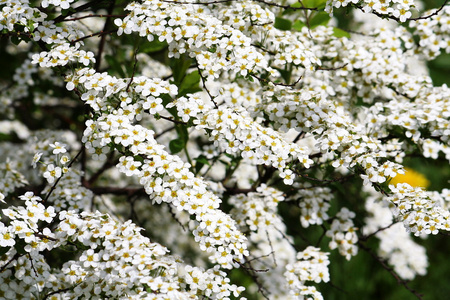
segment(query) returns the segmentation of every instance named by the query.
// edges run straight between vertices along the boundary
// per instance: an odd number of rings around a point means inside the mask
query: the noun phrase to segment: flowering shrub
[[[435,87],[424,63],[450,51],[450,7],[447,2],[431,11],[421,10],[421,1],[373,0],[236,1],[150,0],[138,1],[2,0],[0,23],[2,65],[4,71],[0,78],[0,202],[0,299],[246,299],[322,299],[321,286],[333,286],[332,266],[339,263],[339,255],[350,261],[363,250],[419,299],[421,295],[405,281],[427,273],[428,260],[425,249],[416,238],[450,232],[449,189],[426,190],[429,180],[405,166],[412,156],[448,165],[450,158],[450,89],[445,85]],[[424,184],[412,184],[398,178],[406,171]],[[347,6],[346,22],[338,15]]]

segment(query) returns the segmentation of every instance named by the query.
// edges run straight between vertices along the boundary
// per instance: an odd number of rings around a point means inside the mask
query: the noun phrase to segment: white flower
[[[55,180],[55,178],[57,178],[61,177],[62,171],[60,167],[56,167],[56,169],[53,164],[51,164],[47,166],[46,171],[43,175],[47,180],[49,183],[53,183]]]
[[[65,153],[68,151],[65,149],[66,145],[64,144],[62,144],[58,142],[53,143],[55,144],[50,144],[50,145],[53,149],[54,147],[53,154]]]
[[[41,152],[37,152],[34,156],[32,160],[32,164],[31,164],[33,168],[36,168],[37,162],[39,162],[41,157],[43,153]]]

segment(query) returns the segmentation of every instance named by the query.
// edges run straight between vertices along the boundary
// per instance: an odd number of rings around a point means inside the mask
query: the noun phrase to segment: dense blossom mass
[[[429,180],[406,166],[414,159],[438,162],[447,167],[450,160],[450,88],[433,83],[425,64],[450,51],[450,7],[447,3],[426,12],[420,0],[369,0],[241,1],[146,0],[140,1],[0,0],[1,67],[10,73],[0,76],[0,299],[247,299],[324,299],[318,284],[334,286],[331,269],[338,255],[350,260],[365,250],[411,292],[420,297],[405,281],[427,273],[428,260],[425,248],[414,238],[450,231],[450,190],[440,186],[428,191]],[[341,9],[348,13],[343,21]]]

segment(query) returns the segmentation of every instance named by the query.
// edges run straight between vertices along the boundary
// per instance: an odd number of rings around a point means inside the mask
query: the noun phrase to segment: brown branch
[[[63,22],[74,21],[80,20],[82,19],[95,17],[104,18],[114,18],[112,17],[122,18],[126,17],[128,14],[121,15],[107,14],[91,14],[87,15],[79,17],[68,19],[63,20]]]
[[[68,17],[85,10],[91,7],[95,4],[101,3],[102,2],[106,0],[94,0],[77,7],[72,10],[69,11],[63,15],[64,14],[62,14],[54,19],[53,20],[54,24],[59,23],[63,21]]]
[[[1,37],[12,36],[17,36],[17,37],[21,36],[26,37],[32,39],[33,37],[34,36],[30,33],[23,32],[19,31],[13,32],[15,31],[10,31],[12,32],[0,33],[0,39]]]
[[[269,298],[266,294],[267,290],[266,289],[262,284],[256,274],[256,272],[265,272],[269,271],[269,269],[261,270],[256,270],[252,267],[250,262],[248,261],[243,264],[233,259],[234,262],[239,264],[245,271],[253,280],[258,287],[258,291],[265,299],[269,300]],[[244,264],[250,265],[248,266],[250,267],[245,266]]]
[[[218,106],[210,92],[206,86],[205,81],[205,79],[199,67],[198,62],[196,64],[198,72],[201,78],[202,84],[203,87],[209,96],[211,101],[212,101],[216,109],[218,109]]]
[[[359,239],[360,240],[365,241],[374,236],[380,232],[385,230],[393,226],[393,225],[399,223],[397,222],[393,222],[389,225],[384,227],[382,227],[375,231],[367,235],[360,236]]]
[[[318,8],[299,7],[295,7],[288,5],[282,5],[277,3],[273,3],[268,1],[262,0],[252,0],[252,1],[265,4],[269,6],[272,6],[285,9],[288,10],[305,10],[318,11]],[[187,2],[181,1],[162,0],[163,2],[170,3],[179,4],[206,5],[217,4],[235,2],[240,1],[238,0],[219,0],[203,2]]]
[[[70,43],[71,44],[73,45],[74,44],[77,42],[90,38],[96,36],[100,36],[109,34],[113,33],[117,31],[117,29],[113,29],[105,32],[106,31],[101,31],[85,36],[75,40],[71,40]]]
[[[35,236],[41,239],[48,239],[48,240],[57,242],[58,240],[54,238],[46,236],[46,235],[38,233],[34,233],[34,237]]]
[[[295,82],[291,84],[287,84],[277,83],[271,81],[260,77],[254,74],[249,74],[253,77],[259,80],[260,81],[267,83],[272,83],[273,85],[286,87],[295,88],[295,86],[299,83],[303,76],[300,76]]]
[[[79,283],[72,287],[61,289],[51,292],[45,295],[46,296],[42,299],[44,300],[48,298],[50,296],[55,294],[62,293],[72,290],[77,285],[79,284]]]
[[[45,203],[47,201],[51,194],[55,189],[57,185],[61,179],[64,175],[65,174],[61,174],[61,176],[55,180],[55,181],[50,190],[47,194],[43,201],[41,202]],[[75,161],[81,154],[83,152],[84,146],[82,148],[77,154],[69,163],[67,166],[68,170],[70,168]]]
[[[107,159],[97,172],[93,174],[89,180],[87,180],[87,184],[90,186],[107,170],[112,167],[116,165],[119,161],[118,159],[114,160],[113,161],[114,156],[114,152],[111,151],[109,154]]]
[[[396,280],[399,285],[402,285],[409,291],[419,299],[423,299],[423,295],[418,292],[409,286],[408,281],[401,279],[400,277],[394,269],[388,265],[387,265],[386,261],[377,255],[368,247],[359,241],[358,242],[358,246],[364,250],[371,255],[374,259],[380,263],[382,267],[390,273]]]
[[[438,14],[445,6],[448,2],[450,0],[445,0],[445,2],[441,5],[439,9],[438,9],[433,13],[429,15],[413,18],[406,19],[405,22],[408,21],[414,21],[431,18],[433,16]],[[394,20],[400,23],[400,18],[390,15],[388,15],[382,14],[372,10],[373,11],[369,12],[381,18],[386,18]],[[354,6],[363,11],[363,7],[360,5],[356,5]]]
[[[137,64],[137,56],[139,49],[139,47],[137,47],[134,53],[134,62],[133,69],[129,83],[127,84],[126,91],[128,94],[129,90],[129,89],[133,81],[136,70]]]
[[[160,118],[165,120],[170,121],[176,124],[178,124],[187,125],[188,123],[182,121],[176,120],[172,117],[167,117],[159,115],[154,117],[157,119]]]
[[[449,0],[445,0],[443,4],[442,3],[441,7],[431,14],[426,16],[424,16],[413,18],[407,19],[410,20],[415,21],[419,20],[426,19],[430,18],[436,15],[445,7]]]
[[[333,71],[341,69],[347,66],[348,64],[349,63],[345,63],[345,64],[339,67],[331,68],[324,68],[320,66],[315,70],[328,71]]]
[[[24,255],[17,253],[12,257],[11,258],[11,259],[4,264],[6,265],[3,265],[0,269],[0,273],[2,273],[7,267],[11,262],[20,257]]]
[[[106,35],[102,35],[99,44],[98,48],[98,52],[96,56],[96,59],[94,69],[97,71],[99,71],[101,63],[102,53],[103,53],[106,40]],[[102,32],[106,32],[110,26],[111,22],[111,17],[107,17],[105,21],[104,26]],[[112,14],[116,0],[112,0],[108,8],[107,14],[110,15]]]
[[[154,135],[154,139],[156,139],[169,132],[175,129],[175,126],[171,126],[173,127],[170,127],[157,134]]]
[[[127,195],[129,196],[139,194],[146,194],[144,188],[136,188],[122,187],[124,188],[116,187],[92,187],[84,185],[87,188],[97,195],[107,194],[122,195]]]

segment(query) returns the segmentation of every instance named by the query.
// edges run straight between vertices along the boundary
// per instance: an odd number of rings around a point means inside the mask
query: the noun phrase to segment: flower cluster
[[[319,225],[323,224],[324,220],[328,220],[328,210],[330,207],[330,202],[333,198],[333,196],[330,189],[325,187],[313,187],[306,185],[302,186],[298,184],[294,185],[299,191],[291,197],[293,201],[295,199],[300,200],[299,206],[301,210],[300,222],[305,229],[311,225]]]
[[[135,95],[139,95],[135,101],[121,90],[125,89],[124,82],[105,74],[100,74],[86,68],[79,71],[72,77],[71,82],[76,81],[81,89],[87,91],[80,97],[90,99],[86,101],[94,110],[105,112],[94,122],[88,122],[84,135],[86,148],[103,149],[112,143],[128,148],[133,156],[122,156],[118,165],[118,170],[129,176],[136,176],[154,202],[166,202],[171,203],[179,209],[195,215],[198,222],[198,228],[193,231],[194,235],[202,250],[213,253],[210,259],[228,268],[236,264],[232,260],[241,260],[246,253],[245,239],[236,229],[231,219],[218,209],[220,201],[214,194],[208,191],[204,182],[189,171],[190,165],[181,161],[179,157],[171,155],[165,151],[163,146],[158,144],[154,138],[154,132],[140,125],[135,125],[131,123],[136,118],[140,111],[147,111],[152,115],[163,109],[159,95],[177,92],[166,82],[140,77],[134,79],[132,85]],[[118,94],[119,105],[124,108],[109,113],[108,96]]]
[[[418,244],[412,239],[411,235],[401,228],[403,225],[399,222],[394,224],[393,216],[389,212],[389,204],[385,201],[372,189],[367,191],[372,195],[365,204],[366,210],[369,214],[365,221],[365,225],[362,231],[366,236],[373,234],[380,240],[380,246],[377,253],[384,259],[387,259],[389,264],[393,267],[395,271],[402,278],[406,280],[412,280],[417,275],[425,275],[428,265],[428,261],[424,247]]]
[[[241,297],[245,283],[249,297],[275,299],[323,299],[313,283],[330,282],[328,254],[317,247],[328,246],[349,260],[360,251],[371,251],[365,242],[373,237],[379,239],[377,260],[386,259],[397,278],[409,279],[425,274],[428,263],[424,249],[412,237],[450,230],[450,190],[428,191],[401,182],[397,175],[409,170],[403,167],[418,156],[441,163],[450,161],[450,89],[445,85],[435,87],[424,61],[449,51],[449,5],[412,19],[414,0],[387,0],[259,1],[184,1],[150,0],[130,2],[125,7],[113,1],[107,5],[71,0],[0,0],[0,32],[5,38],[0,50],[4,56],[5,76],[0,76],[0,114],[8,120],[0,121],[0,298],[70,299],[74,298],[167,299],[228,299]],[[355,7],[347,23],[328,17],[336,7]],[[378,18],[374,21],[355,18],[356,12]],[[312,233],[311,227],[321,227],[320,237]],[[343,196],[354,199],[342,207]]]
[[[261,53],[251,46],[251,39],[246,36],[239,31],[213,17],[209,8],[186,4],[179,4],[156,0],[151,0],[141,4],[133,3],[125,9],[132,11],[123,19],[116,19],[115,24],[119,27],[118,34],[137,32],[152,42],[157,36],[158,41],[168,43],[170,57],[178,57],[187,52],[191,58],[195,58],[198,66],[204,76],[213,79],[218,77],[223,72],[230,71],[235,74],[245,76],[254,69],[263,70],[268,68],[268,64]]]
[[[64,66],[71,62],[78,62],[86,66],[90,64],[95,62],[94,54],[91,52],[87,52],[83,50],[78,50],[79,46],[73,46],[69,43],[64,43],[54,47],[49,51],[44,51],[38,54],[34,54],[32,57],[32,64],[39,64],[40,67],[47,67]]]
[[[0,190],[3,196],[4,197],[18,188],[23,186],[28,183],[24,175],[20,173],[17,169],[16,162],[8,160],[5,162],[0,162],[0,175],[2,179],[0,183]]]
[[[440,194],[436,192],[428,192],[419,187],[415,188],[406,183],[399,183],[396,185],[390,185],[390,188],[394,194],[385,198],[388,201],[392,204],[392,208],[394,215],[402,221],[407,231],[412,233],[416,236],[427,234],[437,234],[441,230],[450,231],[450,213],[445,206],[443,207],[444,200]]]
[[[374,12],[380,15],[384,15],[396,18],[401,22],[407,21],[412,15],[411,10],[415,7],[414,0],[404,0],[406,1],[396,0],[389,1],[381,0],[362,0],[364,1],[356,0],[327,0],[325,11],[326,11],[332,14],[334,8],[345,7],[350,4],[352,4],[357,7],[361,9],[366,13]]]
[[[331,228],[325,234],[332,239],[329,244],[330,249],[338,249],[339,253],[349,260],[358,253],[358,248],[356,245],[358,241],[358,237],[356,233],[357,229],[354,225],[352,220],[355,216],[355,213],[351,211],[344,207],[336,214],[336,218],[332,220]]]
[[[288,287],[291,295],[295,296],[298,299],[302,299],[306,297],[312,297],[315,299],[323,299],[321,293],[313,286],[304,285],[306,281],[313,281],[317,283],[322,282],[328,282],[330,278],[328,266],[330,262],[328,258],[328,253],[321,252],[320,249],[309,245],[305,250],[297,254],[297,261],[293,264],[288,264],[286,267],[286,271],[284,275],[288,282]]]
[[[443,6],[442,12],[429,18],[414,21],[411,25],[415,30],[415,34],[420,37],[419,46],[419,51],[428,59],[434,59],[443,52],[448,53],[450,52],[450,28],[449,24],[450,20],[450,6]],[[436,10],[432,10],[425,13],[428,15],[432,15]]]
[[[45,208],[40,198],[29,192],[19,198],[25,201],[25,207],[11,207],[2,211],[12,222],[7,226],[0,222],[1,237],[0,246],[10,248],[2,259],[2,271],[0,275],[3,280],[2,296],[8,298],[30,297],[34,294],[47,295],[58,294],[58,299],[65,297],[76,297],[80,295],[87,297],[121,297],[130,296],[130,289],[135,296],[155,299],[189,297],[196,295],[203,295],[224,299],[231,295],[238,296],[243,288],[228,283],[224,273],[216,268],[207,270],[182,264],[174,258],[167,255],[168,250],[157,243],[151,243],[149,239],[140,234],[140,229],[130,221],[121,223],[106,214],[85,212],[78,214],[68,211],[61,212],[57,219],[53,207]],[[63,263],[58,273],[52,273],[49,265],[40,252],[44,250],[50,251],[60,247],[70,248],[79,254]],[[52,231],[46,227],[38,226],[39,221],[50,223],[58,221],[59,225]],[[15,238],[22,241],[20,246],[16,246]],[[4,280],[14,274],[14,279]]]
[[[239,226],[242,228],[248,227],[250,231],[254,231],[263,230],[267,227],[276,226],[282,223],[277,214],[277,207],[279,202],[284,200],[282,193],[273,188],[268,187],[263,184],[257,188],[256,193],[250,193],[246,195],[241,194],[231,198],[230,202],[234,207],[231,213]]]

